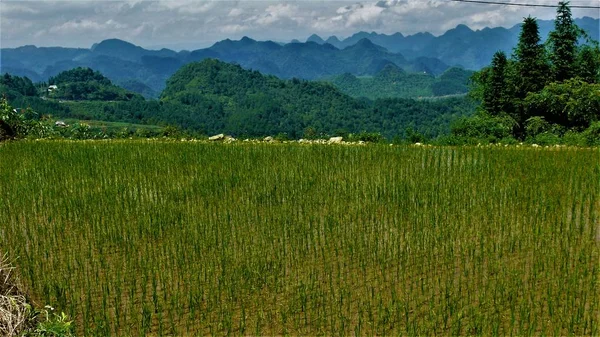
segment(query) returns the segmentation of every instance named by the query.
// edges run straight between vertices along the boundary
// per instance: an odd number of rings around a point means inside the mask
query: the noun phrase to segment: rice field
[[[391,146],[335,146],[272,144],[209,144],[151,141],[25,141],[0,144],[0,249],[15,258],[23,280],[39,305],[50,304],[74,317],[79,336],[312,335],[600,335],[600,153],[597,149],[471,148]]]

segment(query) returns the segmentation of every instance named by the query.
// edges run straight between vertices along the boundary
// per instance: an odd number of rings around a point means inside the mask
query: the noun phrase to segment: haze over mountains
[[[400,33],[389,35],[361,32],[341,41],[333,36],[325,40],[313,34],[306,43],[297,42],[281,44],[270,41],[258,41],[245,37],[238,41],[226,39],[204,49],[177,52],[169,49],[149,50],[118,39],[105,40],[93,45],[90,49],[82,48],[43,47],[28,46],[2,49],[0,57],[0,72],[29,77],[34,81],[44,81],[60,72],[80,66],[97,70],[116,83],[130,90],[155,98],[165,86],[167,79],[185,64],[209,58],[215,58],[222,61],[236,63],[244,67],[282,78],[320,79],[346,73],[354,75],[375,75],[389,65],[394,65],[408,72],[418,72],[438,76],[452,66],[459,66],[476,70],[488,64],[494,52],[498,50],[511,51],[518,39],[519,24],[510,29],[497,28],[474,31],[464,25],[460,25],[438,37],[425,32],[405,37]],[[600,20],[586,17],[574,21],[588,33],[592,39],[598,40]],[[553,21],[539,21],[541,33],[545,38],[553,26]]]
[[[501,50],[510,55],[518,40],[521,24],[518,24],[509,29],[500,27],[483,29],[474,31],[465,25],[460,25],[437,37],[427,32],[406,36],[400,33],[390,35],[374,33],[360,32],[341,40],[335,36],[331,36],[326,39],[314,34],[306,40],[321,44],[327,43],[341,49],[353,45],[362,39],[368,39],[374,43],[385,48],[393,53],[400,53],[409,59],[425,56],[439,59],[446,64],[453,66],[462,66],[468,69],[477,70],[487,65],[496,51]],[[588,34],[591,39],[598,41],[600,38],[600,20],[589,17],[584,17],[579,19],[575,19],[575,23]],[[554,20],[538,20],[540,35],[545,39],[554,27]]]

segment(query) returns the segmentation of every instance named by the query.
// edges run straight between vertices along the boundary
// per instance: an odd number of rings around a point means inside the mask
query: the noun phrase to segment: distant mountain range
[[[464,25],[460,25],[437,37],[429,33],[422,33],[406,36],[400,33],[390,35],[374,33],[360,32],[340,41],[335,35],[325,39],[313,34],[306,41],[322,44],[329,44],[341,49],[351,46],[363,39],[368,39],[375,44],[383,47],[393,53],[400,53],[408,59],[412,59],[425,56],[438,59],[451,66],[461,66],[467,69],[478,70],[487,65],[496,51],[501,50],[509,54],[517,43],[522,24],[518,24],[509,29],[500,27],[496,28],[487,28],[475,31]],[[588,34],[594,41],[600,41],[600,20],[587,17],[575,19],[575,23]],[[554,20],[538,20],[540,34],[545,40],[554,27]]]
[[[165,88],[166,80],[185,64],[209,58],[240,64],[243,68],[256,70],[282,78],[320,79],[346,73],[358,76],[375,75],[388,65],[394,65],[408,72],[417,72],[437,76],[452,66],[458,65],[468,69],[479,69],[488,64],[494,52],[501,49],[509,52],[517,42],[519,25],[509,29],[497,28],[474,31],[464,25],[460,25],[438,37],[425,32],[405,37],[400,33],[389,35],[361,32],[341,41],[333,36],[325,40],[313,34],[306,43],[294,42],[282,45],[271,41],[258,41],[245,37],[238,41],[224,40],[204,49],[177,52],[169,49],[149,50],[118,39],[111,39],[95,44],[89,49],[75,48],[22,46],[24,47],[0,49],[0,72],[29,77],[33,81],[45,81],[63,71],[79,67],[88,67],[101,72],[116,84],[149,97],[155,97]],[[592,38],[598,40],[600,20],[587,17],[575,20],[577,24],[588,32]],[[553,21],[539,21],[541,33],[545,36],[552,29]]]
[[[370,75],[376,73],[390,63],[410,72],[416,72],[438,75],[448,69],[448,65],[434,58],[421,57],[408,61],[403,55],[390,52],[366,39],[359,40],[356,44],[340,49],[328,44],[321,45],[313,42],[281,44],[270,41],[258,41],[245,37],[238,41],[223,40],[206,49],[176,52],[168,49],[148,50],[124,41],[116,39],[105,40],[87,49],[27,46],[11,49],[2,49],[0,71],[20,76],[26,76],[35,81],[43,81],[63,71],[78,67],[88,67],[101,72],[114,82],[131,90],[143,90],[138,92],[152,96],[164,89],[167,79],[185,64],[210,58],[218,59],[225,62],[236,63],[245,68],[255,70],[282,78],[318,79],[323,77],[345,73],[351,73],[357,75]]]

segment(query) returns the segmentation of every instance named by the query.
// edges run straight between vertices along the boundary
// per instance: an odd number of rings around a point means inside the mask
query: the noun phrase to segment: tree
[[[514,52],[514,58],[516,62],[517,72],[517,78],[516,82],[517,86],[517,97],[522,99],[526,97],[529,92],[538,92],[547,84],[549,66],[547,62],[544,46],[540,42],[539,28],[536,19],[531,17],[526,17],[523,23],[518,44]]]
[[[551,83],[538,93],[532,93],[527,97],[525,101],[528,114],[535,116],[544,116],[546,121],[569,128],[573,128],[581,130],[587,128],[591,123],[600,120],[600,84],[593,84],[587,83],[577,78],[573,78],[560,83]]]
[[[527,119],[532,116],[527,114],[527,110],[523,104],[523,99],[530,93],[536,93],[543,89],[547,82],[550,68],[547,61],[544,47],[540,42],[539,28],[536,19],[528,16],[524,21],[519,38],[518,44],[514,51],[515,69],[512,73],[511,80],[515,88],[513,99],[516,109],[513,117],[517,123],[516,132],[515,136],[521,139],[524,135],[524,124]]]
[[[553,79],[557,81],[563,81],[572,78],[575,74],[575,62],[577,58],[577,42],[579,35],[579,30],[573,21],[568,1],[560,1],[557,10],[557,15],[555,21],[555,30],[550,33],[549,41],[551,52],[550,57],[552,64],[552,69]]]
[[[578,55],[576,72],[577,76],[583,80],[588,83],[600,83],[600,49],[596,46],[585,45],[581,49]]]
[[[501,51],[499,51],[494,54],[490,70],[487,74],[483,88],[483,107],[490,115],[495,116],[499,115],[502,112],[507,112],[505,109],[507,100],[506,93],[507,89],[506,70],[508,62],[505,53]]]

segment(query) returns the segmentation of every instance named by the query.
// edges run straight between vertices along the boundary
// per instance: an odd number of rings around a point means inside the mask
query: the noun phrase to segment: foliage
[[[49,125],[39,119],[38,115],[33,110],[29,109],[18,111],[11,106],[6,99],[2,98],[0,101],[0,141],[5,140],[23,138],[29,136],[37,138],[42,138],[48,135],[51,131]]]
[[[557,14],[555,22],[555,30],[550,33],[549,42],[551,50],[550,57],[552,64],[553,79],[560,82],[574,77],[576,73],[577,41],[580,35],[578,27],[574,24],[568,1],[560,1],[557,10]]]
[[[560,137],[570,131],[581,132],[600,118],[600,88],[596,83],[600,75],[600,50],[597,42],[590,41],[578,48],[578,39],[582,34],[580,29],[575,25],[567,2],[561,1],[559,5],[555,22],[555,30],[550,34],[548,53],[541,44],[537,23],[534,18],[529,17],[524,20],[518,44],[510,60],[501,52],[495,53],[491,65],[473,76],[473,86],[469,96],[482,100],[481,110],[492,116],[503,114],[510,116],[515,122],[511,134],[518,139],[537,139],[541,143],[561,142]],[[479,129],[470,133],[480,136],[481,124],[473,120],[472,126]],[[459,128],[463,134],[465,130]]]
[[[537,116],[529,118],[526,122],[525,127],[527,137],[535,137],[540,134],[550,131],[550,125],[543,117]]]
[[[540,43],[541,39],[539,33],[537,21],[533,17],[528,17],[524,20],[519,40],[519,42],[514,52],[515,70],[514,76],[512,80],[516,88],[515,97],[524,99],[529,92],[537,92],[543,88],[548,80],[549,66],[544,46]],[[517,121],[523,122],[524,118]]]
[[[106,101],[115,101],[144,100],[140,95],[131,93],[115,85],[107,78],[100,73],[89,68],[83,68],[79,67],[71,70],[62,72],[55,77],[50,77],[48,83],[51,85],[56,85],[57,89],[49,92],[49,96],[56,99],[77,100]]]
[[[525,100],[526,115],[537,116],[543,116],[549,123],[558,124],[567,128],[573,128],[580,130],[587,128],[591,123],[600,119],[600,84],[590,84],[580,79],[576,78],[567,80],[561,83],[551,83],[538,93],[530,93]]]
[[[584,81],[588,83],[600,83],[600,49],[597,44],[596,46],[585,45],[582,46],[578,55],[577,64],[577,72],[578,76]]]
[[[470,118],[466,117],[458,120],[451,126],[453,135],[460,138],[469,139],[473,139],[473,141],[483,141],[486,143],[496,143],[512,136],[512,131],[516,121],[507,115],[492,116],[484,112],[481,112]]]
[[[364,132],[379,132],[389,138],[401,133],[408,125],[435,136],[447,130],[451,119],[471,113],[472,105],[463,98],[457,98],[440,101],[418,101],[407,99],[385,99],[372,102],[353,99],[341,93],[331,85],[294,79],[282,80],[215,60],[206,60],[202,62],[185,66],[170,79],[161,99],[162,113],[153,118],[165,121],[165,115],[178,125],[201,131],[206,134],[223,132],[242,137],[275,135],[282,132],[293,138],[305,137],[305,129],[310,128],[317,134],[333,135],[338,130],[345,130],[351,133]]]
[[[51,306],[47,306],[43,311],[42,309],[41,315],[45,316],[45,320],[39,322],[37,327],[32,334],[28,335],[30,337],[75,337],[73,322],[69,320],[69,317],[63,312],[60,314],[52,313],[52,315],[48,312],[54,310]]]
[[[18,96],[34,96],[38,93],[34,85],[30,79],[26,77],[11,76],[10,74],[6,73],[0,77],[0,92],[8,98],[10,99],[14,98]]]
[[[387,65],[379,72],[375,76],[363,77],[357,77],[349,73],[347,73],[330,78],[329,81],[337,87],[341,91],[353,97],[365,97],[370,99],[389,98],[415,98],[425,96],[443,96],[459,94],[465,94],[468,90],[468,81],[473,72],[459,68],[450,68],[437,78],[427,73],[409,73],[393,65]]]
[[[493,57],[491,66],[488,72],[483,73],[486,78],[484,79],[485,83],[483,91],[483,95],[482,108],[494,117],[511,110],[507,109],[508,98],[507,91],[507,72],[508,62],[506,56],[503,52],[497,52]]]

